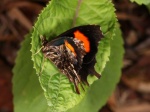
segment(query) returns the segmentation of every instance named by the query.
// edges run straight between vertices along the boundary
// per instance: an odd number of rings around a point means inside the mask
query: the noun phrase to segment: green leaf
[[[50,107],[50,111],[46,105],[46,101],[43,95],[43,93],[38,82],[37,77],[35,77],[35,72],[32,67],[33,65],[32,61],[30,60],[31,56],[31,54],[29,50],[31,46],[30,45],[30,41],[31,41],[28,37],[25,41],[21,50],[19,53],[14,70],[13,87],[15,111],[18,112],[22,112],[26,111],[27,108],[29,112],[39,111],[40,112],[52,111]],[[104,72],[102,73],[103,75],[102,79],[95,82],[91,87],[88,92],[83,101],[74,108],[69,111],[73,112],[82,110],[86,112],[91,111],[97,111],[106,101],[108,97],[114,88],[115,84],[118,82],[119,78],[121,61],[122,57],[122,42],[118,40],[115,40],[116,39],[121,39],[119,38],[119,34],[116,34],[116,38],[115,39],[114,37],[114,42],[112,42],[112,55],[111,53],[110,61],[107,65]],[[105,41],[104,39],[99,46],[101,48],[103,46],[109,44],[109,36],[107,36]],[[103,51],[102,49],[98,51],[101,53]],[[101,71],[102,67],[101,67],[97,70]],[[97,55],[97,58],[99,58],[99,55]],[[98,88],[102,88],[102,90],[100,89]],[[75,99],[71,99],[72,101]],[[96,59],[99,61],[101,60]],[[111,34],[110,37],[112,37]],[[107,44],[103,44],[106,43],[108,43]],[[109,58],[105,57],[107,58],[106,60]],[[111,60],[114,59],[113,61]],[[98,68],[97,66],[96,69]],[[115,73],[115,78],[114,76]],[[64,75],[59,75],[62,76]]]
[[[85,91],[81,90],[80,88],[81,94],[79,95],[75,93],[73,84],[69,82],[69,81],[66,77],[66,76],[59,72],[57,68],[48,60],[44,58],[42,53],[40,51],[39,53],[35,55],[36,52],[41,48],[41,44],[40,35],[44,35],[49,40],[53,40],[51,39],[56,37],[56,36],[69,29],[73,26],[85,25],[90,24],[96,24],[101,26],[101,29],[105,35],[105,39],[104,37],[100,42],[98,48],[99,50],[96,56],[97,62],[95,66],[95,69],[100,73],[102,72],[109,58],[108,57],[110,54],[110,41],[113,36],[115,28],[116,21],[116,17],[114,13],[114,8],[112,4],[109,0],[101,0],[101,2],[98,1],[100,0],[71,0],[73,1],[67,0],[52,0],[43,11],[39,17],[37,22],[36,22],[34,31],[32,34],[32,43],[31,41],[32,46],[31,48],[32,54],[32,58],[34,63],[34,67],[36,70],[36,72],[39,76],[40,83],[42,87],[49,106],[52,112],[55,111],[65,111],[73,107],[79,103],[82,100],[86,93],[88,89],[88,87],[87,86]],[[93,76],[88,75],[88,81],[89,81],[91,85],[95,80],[98,80]]]
[[[31,59],[31,51],[30,53],[31,45],[31,40],[30,35],[28,35],[25,40],[22,44],[22,46],[19,52],[16,60],[16,64],[13,70],[14,75],[13,78],[13,86],[14,104],[14,111],[17,112],[48,112],[48,109],[46,100],[44,97],[44,95],[39,83],[38,79],[33,68],[33,63]]]
[[[121,32],[118,25],[117,26],[117,30],[116,28],[115,34],[116,34],[114,38],[111,42],[111,52],[109,60],[110,60],[107,64],[103,72],[102,73],[103,75],[100,80],[95,81],[87,93],[87,94],[81,102],[76,106],[68,111],[66,112],[98,112],[98,111],[106,102],[109,96],[110,96],[119,80],[121,75],[121,71],[123,56],[124,51],[123,46],[123,40],[121,34]]]
[[[14,75],[13,80],[13,84],[14,104],[14,111],[17,112],[26,112],[27,109],[28,111],[29,112],[51,112],[49,108],[49,111],[48,108],[45,97],[44,98],[43,92],[38,81],[38,79],[33,68],[33,62],[31,61],[31,57],[30,46],[31,40],[28,35],[22,45],[22,47],[19,52],[16,60],[16,64],[13,70]],[[123,41],[121,37],[121,33],[118,26],[116,27],[118,27],[115,33],[116,35],[112,41],[111,42],[111,51],[110,60],[107,64],[103,72],[103,75],[101,79],[96,81],[90,88],[88,92],[82,101],[76,106],[68,111],[66,112],[97,112],[106,102],[109,96],[112,92],[113,91],[116,84],[119,80],[121,74],[121,70],[123,54]]]
[[[140,5],[144,4],[145,5],[149,5],[150,4],[150,0],[131,0],[131,2],[135,2],[139,4]]]

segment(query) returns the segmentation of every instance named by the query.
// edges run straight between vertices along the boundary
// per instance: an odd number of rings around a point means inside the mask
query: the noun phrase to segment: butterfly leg
[[[94,68],[92,70],[91,68],[89,72],[93,75],[95,75],[99,80],[101,76],[101,74],[97,73]]]
[[[79,83],[77,79],[78,78],[75,78],[73,83],[74,83],[75,88],[77,93],[80,94],[79,88],[78,87],[78,83]]]

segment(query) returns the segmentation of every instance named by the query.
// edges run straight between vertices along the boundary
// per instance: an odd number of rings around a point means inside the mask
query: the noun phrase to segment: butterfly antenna
[[[34,55],[38,54],[40,52],[44,46],[42,46],[37,52],[32,55]]]
[[[39,75],[37,76],[41,76],[42,73],[44,68],[44,63],[46,58],[43,58],[42,61],[42,65],[40,69]]]

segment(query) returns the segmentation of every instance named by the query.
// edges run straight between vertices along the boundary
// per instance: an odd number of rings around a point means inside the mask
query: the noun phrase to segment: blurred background
[[[132,3],[128,0],[113,0],[116,10],[116,12],[120,25],[124,42],[125,53],[123,62],[122,75],[120,81],[112,94],[109,99],[107,103],[99,112],[150,112],[150,11],[147,7],[143,5],[139,5],[135,3]],[[33,25],[36,20],[38,15],[43,8],[48,2],[48,0],[1,0],[0,3],[0,112],[13,112],[13,106],[12,83],[12,69],[15,63],[15,59],[17,55],[18,50],[20,49],[21,43],[24,39],[24,36],[31,30]]]

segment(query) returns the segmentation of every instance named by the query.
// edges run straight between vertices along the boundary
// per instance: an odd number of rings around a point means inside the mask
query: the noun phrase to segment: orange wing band
[[[65,46],[71,50],[71,53],[72,51],[75,56],[76,56],[76,53],[72,45],[67,42],[69,41],[65,40]]]
[[[74,32],[75,39],[76,37],[77,39],[82,41],[84,43],[84,47],[86,52],[90,52],[90,43],[88,38],[83,34],[79,31],[78,30]]]

